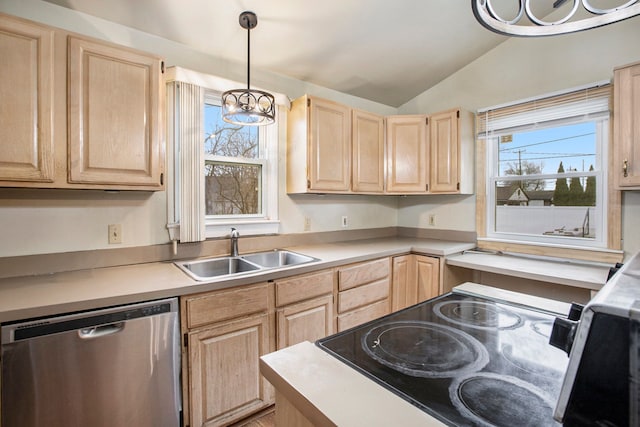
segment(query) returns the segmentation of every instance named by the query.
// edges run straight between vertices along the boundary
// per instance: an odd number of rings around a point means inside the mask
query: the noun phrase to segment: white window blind
[[[608,83],[599,83],[588,87],[570,91],[560,94],[549,95],[516,103],[491,107],[479,110],[477,114],[477,132],[479,138],[497,136],[530,130],[545,126],[558,125],[566,123],[597,119],[609,115],[612,85]]]

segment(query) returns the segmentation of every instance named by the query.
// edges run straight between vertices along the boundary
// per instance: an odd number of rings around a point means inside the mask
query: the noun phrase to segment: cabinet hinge
[[[460,118],[460,110],[457,110],[457,118]]]
[[[428,125],[429,123],[429,119],[427,116],[425,119],[425,124]]]
[[[161,173],[160,176],[160,185],[164,185],[164,173]]]
[[[460,188],[460,184],[458,181],[457,185],[457,189],[459,192]]]
[[[429,189],[429,184],[426,184],[426,190],[428,193]]]
[[[165,62],[163,61],[162,60],[160,65],[161,67],[161,73],[164,74],[165,72]]]
[[[311,185],[310,186],[310,181],[308,178],[307,181],[306,186],[307,184],[307,189],[310,189]]]
[[[186,332],[183,336],[183,345],[184,347],[188,347],[188,335]]]
[[[310,107],[311,105],[311,99],[309,98],[307,98],[307,107]]]

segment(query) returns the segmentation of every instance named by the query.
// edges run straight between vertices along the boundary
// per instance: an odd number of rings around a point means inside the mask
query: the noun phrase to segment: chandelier
[[[628,0],[617,7],[606,9],[601,9],[591,5],[591,0],[555,0],[553,7],[558,8],[568,1],[572,1],[573,5],[567,14],[559,20],[553,21],[545,21],[534,14],[531,8],[532,0],[512,0],[518,7],[518,12],[513,19],[503,18],[497,14],[491,0],[471,0],[473,12],[476,18],[483,26],[492,31],[503,35],[529,37],[547,36],[564,34],[591,29],[624,20],[640,14],[640,0]],[[592,15],[583,19],[572,19],[580,7]]]
[[[239,20],[240,26],[247,30],[247,85],[246,89],[234,89],[227,91],[222,94],[222,117],[225,122],[238,125],[249,125],[258,126],[271,124],[275,122],[275,100],[274,96],[266,92],[254,89],[250,89],[250,31],[257,26],[257,17],[255,13],[248,11],[240,13]]]

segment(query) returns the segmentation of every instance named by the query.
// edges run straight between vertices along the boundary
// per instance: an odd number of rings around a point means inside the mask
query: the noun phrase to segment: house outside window
[[[479,240],[525,244],[603,249],[610,247],[607,230],[610,221],[609,184],[607,180],[609,121],[609,105],[610,85],[572,91],[564,94],[487,109],[478,113],[479,154],[486,157],[485,177],[479,177],[479,196],[485,196],[485,205],[480,207]]]

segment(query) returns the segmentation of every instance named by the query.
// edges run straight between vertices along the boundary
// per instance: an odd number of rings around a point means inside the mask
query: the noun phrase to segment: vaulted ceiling
[[[244,0],[45,0],[50,2],[165,38],[228,61],[246,63],[246,32],[238,24],[238,15],[245,10],[251,10],[258,15],[258,26],[251,33],[251,68],[266,70],[395,107],[400,106],[482,55],[506,39],[483,28],[474,18],[469,0]]]

